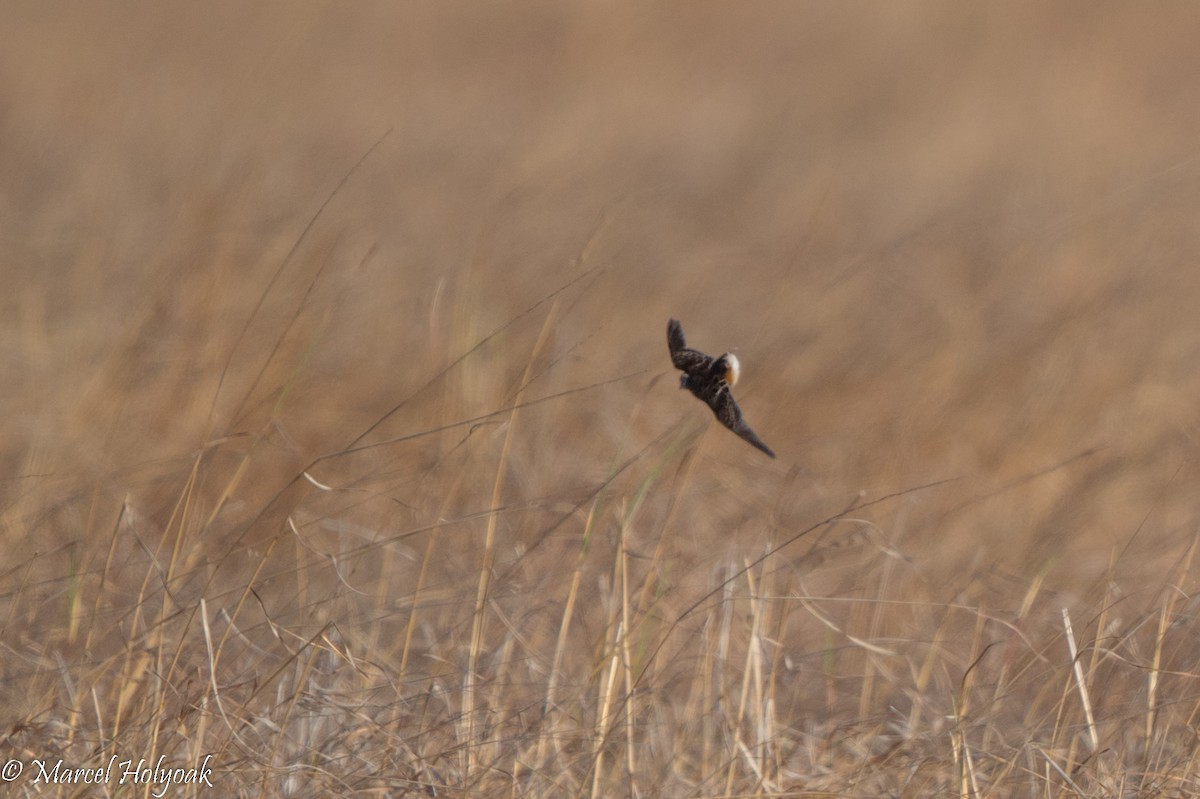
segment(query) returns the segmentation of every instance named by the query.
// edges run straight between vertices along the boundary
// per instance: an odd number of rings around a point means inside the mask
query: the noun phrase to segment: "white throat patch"
[[[739,378],[740,374],[740,364],[736,356],[732,353],[727,353],[723,356],[727,364],[727,369],[724,378],[727,384],[731,387],[735,385]]]

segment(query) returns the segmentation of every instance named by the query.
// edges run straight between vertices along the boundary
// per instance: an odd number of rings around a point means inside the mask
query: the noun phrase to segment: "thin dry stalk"
[[[1082,667],[1078,657],[1078,652],[1072,628],[1068,609],[1064,607],[1062,613],[1066,640],[1071,658],[1075,678],[1088,724],[1089,736],[1092,752],[1096,751],[1099,746],[1098,735],[1087,686]]]
[[[914,682],[914,695],[919,701],[914,701],[909,715],[908,724],[908,729],[916,729],[919,723],[923,704],[919,699],[925,695],[935,667],[938,662],[945,639],[949,632],[949,623],[952,613],[950,609],[943,615],[926,650],[926,654]]]
[[[632,790],[636,773],[636,760],[635,756],[636,742],[634,723],[637,713],[634,676],[629,641],[630,635],[624,634],[618,638],[622,662],[625,690],[623,709],[625,724],[625,742],[627,775],[632,792],[635,796],[637,792]],[[630,585],[628,569],[629,565],[624,543],[627,539],[627,534],[622,532],[621,573],[621,600],[622,630],[629,631],[633,629],[631,618]],[[635,503],[634,513],[637,507]]]
[[[754,703],[757,710],[762,709],[761,629],[763,604],[756,595],[753,571],[747,568],[745,575],[747,582],[747,598],[751,607],[750,629],[742,665],[742,680],[737,711],[731,725],[735,743],[749,762],[749,765],[760,781],[763,775],[758,760],[761,756],[758,747],[761,742],[757,723],[752,725],[755,729],[755,748],[753,754],[747,749],[743,740],[742,726],[747,716],[747,708],[750,703],[750,695],[754,693]],[[731,767],[727,780],[727,793],[732,791],[731,781],[734,772]]]
[[[591,506],[584,524],[584,533],[580,551],[577,557],[562,614],[547,682],[542,728],[539,735],[534,763],[538,769],[545,767],[548,747],[552,742],[558,747],[559,714],[557,707],[557,695],[569,633],[583,573],[584,560],[589,546],[599,498]]]
[[[879,672],[875,659],[865,653],[864,658],[864,674],[860,699],[860,718],[866,718],[870,715],[876,677]],[[882,614],[885,604],[881,602],[872,602],[870,621],[868,627],[867,640],[878,640],[882,622]],[[891,557],[886,557],[883,564],[882,573],[877,592],[879,596],[887,596],[893,561]]]
[[[593,799],[602,795],[601,788],[603,780],[604,758],[607,741],[607,732],[610,727],[610,716],[612,707],[615,703],[620,671],[620,657],[619,642],[625,631],[618,621],[613,629],[613,636],[609,643],[610,654],[607,675],[598,685],[599,692],[597,718],[593,735],[593,749],[592,766],[593,776],[591,792]]]
[[[465,782],[470,785],[476,768],[476,685],[477,665],[482,650],[485,625],[485,613],[494,559],[495,541],[498,512],[488,513],[481,566],[473,617],[467,667],[464,679],[462,713],[467,726],[466,735],[467,752],[465,775]],[[502,490],[515,429],[525,387],[529,384],[534,364],[548,338],[557,305],[557,299],[549,310],[528,362],[514,401],[496,470],[490,507],[494,509],[501,507]]]
[[[964,796],[979,796],[981,795],[975,770],[971,747],[966,742],[966,734],[962,735],[963,745],[962,750],[963,754],[964,772],[967,778],[967,784],[970,790],[970,794],[964,794]]]
[[[728,576],[725,580],[725,596],[721,603],[722,614],[721,623],[721,653],[720,662],[724,665],[732,650],[732,638],[733,614],[737,612],[737,598],[734,594],[733,584],[736,580],[737,566],[731,563],[728,567]],[[726,720],[726,735],[731,738],[730,746],[733,751],[742,751],[742,721],[745,710],[745,692],[746,679],[749,679],[749,669],[744,668],[742,675],[742,691],[739,692],[737,713],[731,718]],[[736,778],[739,758],[731,756],[725,774],[725,795],[733,794],[733,782]],[[722,699],[722,705],[728,706],[728,696]],[[721,694],[725,694],[724,679],[722,679]]]
[[[693,479],[697,463],[701,460],[698,447],[696,451],[691,452],[684,456],[681,476],[677,471],[677,478],[669,495],[670,503],[667,513],[659,529],[658,540],[643,582],[638,607],[644,609],[650,608],[652,598],[658,590],[661,576],[661,565],[667,556],[668,548],[675,527],[674,520],[681,506],[687,504],[680,499],[688,495],[688,487]]]
[[[413,637],[417,626],[417,615],[423,599],[423,592],[428,571],[439,538],[431,529],[418,573],[405,628],[399,672],[402,676],[406,673],[411,651]],[[452,484],[446,492],[435,519],[440,520],[446,517],[451,499],[463,478],[461,469],[456,475]]]
[[[105,597],[105,587],[112,568],[122,523],[126,518],[129,507],[129,498],[126,494],[113,526],[104,565],[101,571],[100,581],[95,593],[91,616],[93,620],[98,620],[101,600]],[[86,651],[91,648],[94,636],[99,628],[99,624],[93,623],[88,626],[84,647]],[[0,634],[4,633],[4,628],[0,626]]]
[[[1145,727],[1145,744],[1148,750],[1152,741],[1157,713],[1157,695],[1163,648],[1170,619],[1174,617],[1176,603],[1180,595],[1179,590],[1174,590],[1176,586],[1182,585],[1188,573],[1197,548],[1198,539],[1193,538],[1183,559],[1173,586],[1166,590],[1162,602],[1151,667],[1148,672],[1147,707]]]

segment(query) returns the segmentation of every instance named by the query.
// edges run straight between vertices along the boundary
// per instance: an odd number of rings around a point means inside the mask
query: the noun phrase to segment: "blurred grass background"
[[[0,207],[4,396],[0,428],[2,717],[6,758],[61,757],[81,767],[114,751],[189,764],[210,751],[225,795],[1189,795],[1197,791],[1195,577],[1200,276],[1200,103],[1193,7],[1149,10],[1122,4],[695,4],[673,8],[593,4],[8,4],[0,10]],[[666,353],[665,324],[674,315],[699,349],[740,354],[739,398],[752,426],[781,456],[772,462],[725,431],[678,385]]]

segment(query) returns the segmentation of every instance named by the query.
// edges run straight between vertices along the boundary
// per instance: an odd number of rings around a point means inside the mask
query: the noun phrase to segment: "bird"
[[[684,373],[680,379],[680,389],[687,389],[710,407],[718,420],[726,427],[743,439],[772,458],[776,457],[774,451],[756,435],[744,420],[743,415],[730,390],[737,381],[740,374],[740,365],[736,356],[729,351],[717,358],[687,347],[681,323],[675,319],[669,319],[667,335],[669,349],[673,365]]]

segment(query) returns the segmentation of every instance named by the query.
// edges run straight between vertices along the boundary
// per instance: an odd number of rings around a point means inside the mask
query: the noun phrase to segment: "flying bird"
[[[701,352],[687,347],[681,324],[678,320],[672,319],[668,323],[667,338],[673,365],[684,373],[680,380],[680,388],[689,390],[698,398],[707,404],[721,423],[749,443],[773,458],[775,454],[753,431],[745,422],[741,411],[730,390],[739,377],[740,365],[735,355],[728,352],[716,359]]]

